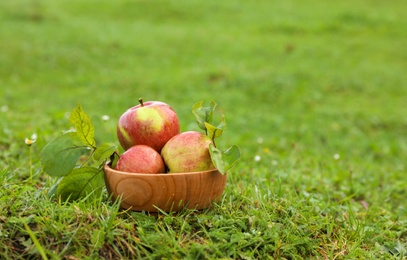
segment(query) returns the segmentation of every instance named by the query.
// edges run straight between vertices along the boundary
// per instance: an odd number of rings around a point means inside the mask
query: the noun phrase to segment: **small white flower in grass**
[[[25,138],[25,143],[27,146],[31,146],[34,142],[35,143],[36,140],[32,140],[32,139]]]
[[[261,160],[261,156],[260,155],[256,155],[254,158],[255,161],[257,162]]]
[[[35,133],[34,132],[31,136],[31,139],[27,138],[25,138],[25,143],[28,147],[29,151],[30,170],[30,179],[32,182],[33,174],[33,170],[32,155],[32,151],[31,147],[33,143],[35,143],[37,138],[37,134]]]
[[[32,144],[36,142],[37,136],[37,135],[38,134],[34,133],[32,134],[30,140],[29,138],[25,138],[25,143],[27,146],[31,146]]]
[[[107,121],[111,119],[110,118],[108,115],[103,115],[102,118],[103,121]]]
[[[335,160],[339,160],[340,159],[340,155],[337,153],[336,152],[333,156],[333,157]]]
[[[10,108],[6,105],[4,105],[0,107],[0,111],[4,113],[8,111],[9,109]]]
[[[264,142],[263,138],[259,137],[257,140],[258,145],[259,144],[262,144]]]

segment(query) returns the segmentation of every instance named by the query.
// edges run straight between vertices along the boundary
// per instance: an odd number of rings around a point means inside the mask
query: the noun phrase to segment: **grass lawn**
[[[402,259],[407,256],[407,77],[407,34],[406,5],[404,0],[382,1],[371,0],[351,1],[266,1],[219,1],[71,0],[15,0],[0,2],[0,239],[0,259],[95,259],[168,258],[183,259]],[[95,124],[97,142],[118,143],[115,130],[117,121],[122,112],[138,103],[139,96],[149,100],[161,100],[171,105],[178,112],[182,131],[198,129],[190,107],[199,100],[218,102],[218,116],[224,113],[229,127],[218,145],[225,147],[238,143],[243,157],[228,174],[227,186],[221,200],[210,208],[199,212],[190,210],[169,214],[152,214],[119,210],[118,204],[109,201],[107,192],[93,201],[80,200],[70,203],[48,198],[47,193],[57,180],[42,172],[40,160],[41,151],[47,143],[71,126],[67,117],[79,102]],[[30,148],[24,143],[25,138],[37,138]],[[106,114],[110,120],[101,120]]]

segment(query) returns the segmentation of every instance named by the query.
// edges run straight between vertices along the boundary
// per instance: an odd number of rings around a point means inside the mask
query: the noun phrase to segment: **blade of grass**
[[[24,225],[25,229],[29,235],[34,244],[41,256],[43,260],[48,260],[48,258],[46,254],[44,249],[40,243],[37,239],[34,233],[27,224],[27,223],[24,222]]]

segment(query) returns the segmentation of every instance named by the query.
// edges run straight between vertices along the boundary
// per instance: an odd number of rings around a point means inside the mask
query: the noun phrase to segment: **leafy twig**
[[[83,197],[104,186],[103,175],[99,174],[103,171],[103,166],[112,154],[116,153],[116,145],[105,143],[97,147],[94,137],[94,127],[88,115],[83,110],[79,104],[72,112],[69,119],[74,125],[76,131],[69,131],[59,136],[47,144],[42,151],[41,160],[44,172],[52,176],[61,178],[49,192],[51,196],[55,195],[59,196],[64,200],[73,198],[76,199]],[[86,159],[82,162],[81,157],[85,155]]]
[[[203,101],[200,101],[192,106],[192,111],[196,118],[198,125],[212,141],[214,145],[210,145],[209,149],[212,161],[216,168],[224,175],[241,157],[239,147],[235,145],[224,151],[219,150],[216,145],[215,139],[221,137],[226,127],[226,121],[224,115],[222,115],[220,122],[217,126],[212,125],[213,119],[213,114],[217,105],[213,100],[208,107],[202,107]]]

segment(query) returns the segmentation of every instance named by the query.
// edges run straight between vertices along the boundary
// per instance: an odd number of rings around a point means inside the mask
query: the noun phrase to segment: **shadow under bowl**
[[[176,212],[185,208],[198,210],[208,208],[213,202],[217,202],[221,197],[226,186],[227,174],[223,175],[216,169],[207,171],[182,173],[160,174],[131,173],[119,171],[112,169],[110,165],[106,164],[104,168],[105,181],[108,192],[112,195],[112,200],[114,201],[121,196],[121,208],[137,211],[158,212],[162,210],[166,212]]]

